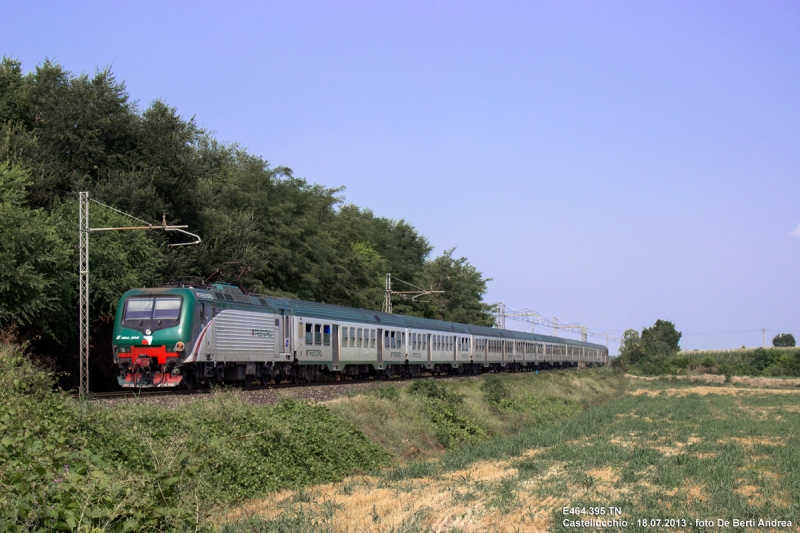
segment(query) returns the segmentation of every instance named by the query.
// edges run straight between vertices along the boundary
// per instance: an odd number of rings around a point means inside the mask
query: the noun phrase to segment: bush
[[[393,385],[378,387],[373,394],[380,399],[393,400],[398,399],[400,395],[399,391],[397,387]]]
[[[762,372],[771,365],[772,365],[775,360],[775,355],[773,351],[762,348],[758,348],[750,355],[750,363],[757,371]]]
[[[675,368],[684,369],[689,366],[689,359],[684,356],[676,356],[671,360],[669,364]]]
[[[511,393],[504,381],[497,376],[488,376],[483,379],[480,389],[483,394],[484,400],[491,408],[497,411],[506,411],[519,409],[519,405],[511,399]]]
[[[700,365],[706,368],[710,369],[715,367],[717,363],[716,359],[712,356],[711,355],[707,355],[700,361]]]
[[[424,410],[435,426],[437,439],[447,448],[461,442],[475,442],[482,439],[486,436],[486,431],[472,421],[462,413],[460,408],[463,403],[464,396],[450,392],[445,387],[438,384],[432,378],[416,381],[407,388],[408,393],[426,397],[429,401],[425,403]]]

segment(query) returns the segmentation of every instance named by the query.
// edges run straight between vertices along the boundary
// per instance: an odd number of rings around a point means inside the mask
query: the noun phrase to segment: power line
[[[739,334],[751,333],[755,333],[764,331],[769,332],[777,332],[792,331],[794,328],[775,329],[765,328],[758,328],[760,329],[747,330],[731,331],[707,332],[683,333],[684,336],[695,336],[716,335]]]
[[[590,332],[587,327],[576,323],[568,324],[559,323],[558,318],[554,316],[551,321],[537,312],[529,309],[519,310],[514,309],[507,306],[503,302],[495,303],[496,307],[497,324],[499,328],[505,329],[505,318],[513,320],[523,321],[531,324],[533,332],[536,325],[544,326],[553,330],[553,335],[558,335],[559,330],[563,330],[581,335],[581,339],[586,343],[587,337],[592,337],[606,340],[607,345],[609,341],[622,342],[621,338],[612,336],[606,332],[601,333],[595,332]]]
[[[108,205],[98,201],[90,198],[90,201],[98,204],[114,211],[125,216],[138,221],[145,224],[153,226],[153,224],[145,221],[141,219]]]

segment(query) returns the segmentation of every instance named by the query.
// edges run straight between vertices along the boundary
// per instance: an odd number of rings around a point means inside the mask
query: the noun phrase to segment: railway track
[[[323,381],[308,383],[286,383],[263,385],[250,386],[246,387],[238,386],[221,385],[214,388],[180,389],[133,389],[121,391],[101,392],[94,392],[89,394],[89,399],[93,400],[100,399],[131,398],[147,398],[163,396],[177,396],[203,394],[207,394],[217,390],[240,390],[246,392],[264,390],[279,390],[313,386],[331,386],[370,382],[378,383],[378,380],[344,380],[342,381]],[[72,396],[77,396],[77,393],[73,393]]]
[[[384,384],[399,383],[421,378],[448,379],[462,377],[478,377],[484,373],[453,375],[431,375],[426,373],[410,378],[406,377],[386,379],[350,379],[326,381],[320,381],[308,383],[286,383],[250,386],[246,387],[222,385],[214,388],[180,389],[133,389],[120,391],[102,392],[94,392],[89,394],[89,400],[137,398],[143,399],[164,396],[179,396],[201,394],[207,394],[216,390],[239,390],[245,392],[265,390],[283,390],[306,387],[325,386],[344,386],[356,384]],[[554,370],[575,370],[572,368],[565,369],[551,369]],[[72,397],[77,397],[77,393],[73,393]]]

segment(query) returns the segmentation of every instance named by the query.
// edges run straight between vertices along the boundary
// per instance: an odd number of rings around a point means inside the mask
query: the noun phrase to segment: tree
[[[665,355],[674,353],[680,350],[679,341],[683,334],[676,330],[675,326],[672,322],[658,319],[653,327],[643,329],[641,337],[641,342],[647,352],[651,355]]]
[[[790,333],[783,333],[775,336],[772,341],[773,346],[778,347],[796,347],[796,342],[794,336]]]
[[[65,302],[69,302],[71,280],[74,276],[70,261],[70,253],[59,236],[58,227],[63,221],[57,216],[53,216],[41,209],[31,209],[25,204],[26,188],[31,181],[28,173],[20,169],[10,169],[7,163],[0,163],[0,260],[0,328],[14,322],[25,327],[39,323],[45,332],[53,332],[54,324]]]
[[[414,307],[423,317],[475,325],[494,326],[493,306],[483,303],[482,298],[487,290],[486,283],[492,279],[483,278],[481,273],[463,257],[457,259],[453,258],[454,249],[445,250],[440,257],[426,263],[420,275],[415,278],[414,284],[425,289],[431,287],[444,293],[427,296],[424,301]]]
[[[680,350],[678,343],[682,335],[675,327],[673,323],[665,320],[658,320],[651,328],[643,328],[641,335],[635,329],[629,329],[625,331],[620,349],[619,363],[623,368],[629,365],[634,366],[640,371],[656,373],[664,366],[665,357]]]

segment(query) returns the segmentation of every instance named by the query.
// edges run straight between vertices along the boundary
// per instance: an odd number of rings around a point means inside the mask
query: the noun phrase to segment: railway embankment
[[[486,441],[454,447],[439,458],[409,462],[401,467],[351,476],[342,481],[300,490],[287,490],[247,502],[220,518],[221,533],[288,531],[297,533],[382,532],[481,532],[656,531],[797,531],[800,514],[800,486],[797,475],[800,449],[800,390],[749,387],[666,378],[628,379],[627,393],[568,417],[530,427],[508,436],[498,435]]]
[[[374,475],[452,456],[463,448],[493,450],[497,438],[512,438],[521,431],[570,418],[592,406],[623,393],[626,378],[609,370],[484,375],[476,378],[439,380],[425,379],[401,383],[377,384],[325,402],[304,401],[288,397],[270,406],[248,401],[244,393],[222,391],[167,405],[142,401],[98,402],[78,400],[55,388],[55,376],[31,364],[16,346],[1,345],[0,356],[0,529],[9,531],[37,529],[86,529],[101,531],[216,530],[213,518],[241,504],[283,490],[297,490],[340,481],[353,474]]]

